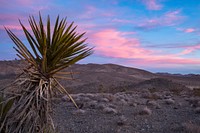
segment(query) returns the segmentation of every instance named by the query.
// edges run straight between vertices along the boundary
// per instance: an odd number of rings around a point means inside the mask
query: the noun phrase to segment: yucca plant
[[[46,25],[44,25],[41,15],[39,13],[39,23],[37,23],[35,18],[32,16],[29,17],[29,23],[31,28],[31,32],[20,22],[20,24],[23,30],[29,45],[31,49],[28,49],[26,45],[9,29],[5,28],[9,36],[16,45],[17,46],[13,48],[17,51],[17,56],[22,60],[26,62],[27,66],[16,80],[14,89],[8,89],[10,95],[18,96],[16,101],[10,112],[8,117],[6,121],[6,128],[8,129],[7,133],[33,133],[37,132],[41,133],[46,132],[54,132],[55,128],[50,114],[52,97],[58,92],[67,94],[76,107],[78,108],[75,102],[65,88],[58,82],[57,78],[68,79],[71,72],[60,71],[66,68],[80,60],[92,54],[92,48],[88,48],[87,44],[85,44],[86,39],[82,39],[85,33],[79,34],[76,31],[76,27],[73,22],[68,25],[66,18],[60,20],[58,15],[52,32],[51,27],[51,23],[50,18],[48,15]]]
[[[7,131],[5,124],[6,118],[8,117],[8,113],[10,110],[14,102],[14,97],[13,97],[9,99],[5,100],[5,99],[1,94],[0,99],[0,132],[2,133],[6,133]]]

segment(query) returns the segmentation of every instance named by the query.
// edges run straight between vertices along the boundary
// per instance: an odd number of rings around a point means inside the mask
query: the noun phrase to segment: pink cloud
[[[180,15],[180,10],[176,10],[174,11],[168,12],[163,15],[159,17],[155,17],[150,19],[142,20],[141,23],[138,24],[138,26],[139,28],[150,29],[162,26],[172,26],[177,24],[181,22],[182,19],[183,21],[184,17],[185,16]]]
[[[167,25],[174,25],[178,22],[184,18],[184,17],[180,15],[180,10],[174,10],[176,11],[167,12],[162,19],[161,19],[164,24]]]
[[[21,26],[11,25],[3,25],[5,26],[0,26],[1,31],[2,30],[6,29],[3,27],[5,27],[11,30],[22,30]]]
[[[178,54],[181,55],[186,55],[191,53],[197,50],[200,50],[200,44],[196,44],[198,45],[188,46],[182,46],[184,47],[181,47],[185,49],[180,53]]]
[[[192,33],[198,31],[198,29],[194,28],[178,28],[175,30],[180,31],[181,31],[185,33]]]
[[[18,19],[24,19],[24,16],[22,16],[14,14],[0,14],[0,20],[1,22],[5,21],[6,22],[10,22],[8,23],[15,21],[16,22],[17,21],[18,23]]]
[[[198,66],[200,63],[200,61],[196,59],[186,59],[182,58],[178,59],[169,58],[165,60],[161,59],[155,59],[157,60],[151,59],[153,60],[149,59],[141,59],[137,61],[131,60],[125,61],[124,63],[131,66],[134,64],[134,66],[141,67],[147,66],[153,68],[180,68],[184,66],[184,67],[193,65]]]
[[[147,8],[147,9],[152,10],[161,10],[162,9],[162,5],[160,3],[159,4],[157,0],[142,0],[142,1],[145,5]]]
[[[107,17],[111,17],[115,15],[114,13],[110,12],[105,12],[101,13],[101,15]]]
[[[192,28],[188,28],[183,31],[186,33],[191,33],[196,31],[196,29]]]
[[[50,1],[46,0],[33,0],[35,1],[31,0],[16,0],[16,3],[19,3],[19,5],[26,6],[31,6],[36,3],[40,2],[40,5],[42,3],[46,3]],[[36,8],[37,8],[37,7],[36,6]]]
[[[85,10],[80,16],[80,18],[87,19],[93,18],[96,12],[97,12],[97,8],[93,6],[89,5],[88,4],[85,8]]]
[[[120,23],[124,23],[122,24],[127,23],[132,23],[132,21],[124,19],[121,19],[115,18],[111,21],[113,22]]]
[[[131,34],[133,33],[121,32],[120,32],[114,29],[105,29],[107,30],[102,30],[93,34],[91,38],[94,38],[89,40],[93,43],[97,52],[97,54],[110,57],[117,58],[137,58],[143,56],[145,55],[143,54],[151,53],[151,51],[149,50],[143,49],[140,45],[140,43],[138,39],[134,38],[127,38],[126,36],[127,34]]]
[[[20,4],[25,6],[30,5],[34,2],[31,0],[17,0],[17,3],[21,3]]]
[[[170,64],[199,64],[200,62],[200,60],[194,59],[189,59],[177,57],[172,57],[174,56],[170,57],[171,56],[167,57],[168,56],[162,57],[163,56],[156,58],[156,57],[152,59],[148,59],[154,63]]]
[[[80,14],[80,18],[87,19],[95,18],[95,19],[99,17],[99,18],[104,17],[108,17],[109,18],[115,16],[115,14],[111,9],[110,11],[102,10],[96,7],[97,6],[88,5],[84,7],[85,9],[85,11]]]
[[[105,29],[92,34],[91,34],[90,38],[93,38],[89,40],[87,40],[95,46],[95,51],[98,55],[107,57],[116,58],[127,60],[131,63],[132,62],[133,62],[140,65],[145,65],[149,64],[154,65],[159,64],[157,65],[163,66],[173,64],[173,65],[190,64],[196,64],[196,65],[200,64],[200,60],[188,58],[185,58],[181,57],[181,55],[190,53],[191,52],[196,49],[200,49],[200,45],[191,46],[186,48],[189,49],[184,51],[180,54],[166,54],[164,55],[159,51],[147,49],[143,47],[142,46],[139,39],[135,38],[127,37],[128,32],[122,32],[118,31],[115,29]]]

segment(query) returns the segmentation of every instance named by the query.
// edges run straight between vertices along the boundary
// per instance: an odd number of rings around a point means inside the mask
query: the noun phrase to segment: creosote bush
[[[69,24],[67,23],[66,18],[60,20],[59,16],[57,17],[53,31],[51,25],[50,17],[48,16],[46,25],[44,24],[41,16],[39,13],[39,22],[37,23],[36,19],[32,16],[29,17],[29,22],[31,30],[29,30],[19,21],[28,42],[29,43],[25,45],[10,29],[5,28],[9,36],[16,45],[17,46],[13,48],[17,51],[17,56],[27,64],[23,71],[14,82],[10,87],[8,87],[0,91],[3,93],[9,98],[15,97],[15,101],[13,105],[8,113],[3,126],[7,133],[45,133],[54,132],[55,128],[50,114],[52,97],[59,92],[64,93],[68,96],[77,108],[78,108],[75,102],[70,95],[65,89],[58,81],[57,79],[71,79],[70,75],[73,73],[67,72],[60,71],[66,68],[80,60],[92,54],[92,48],[88,48],[87,44],[85,44],[86,39],[82,39],[85,33],[79,34],[76,31],[76,27],[73,22]]]

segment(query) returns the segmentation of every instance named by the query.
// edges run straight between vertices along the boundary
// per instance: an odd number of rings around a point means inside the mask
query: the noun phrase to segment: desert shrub
[[[118,127],[119,126],[123,126],[127,124],[127,118],[123,115],[121,116],[120,117],[118,121],[117,122]]]
[[[99,94],[100,93],[106,93],[107,91],[103,84],[100,84],[98,87]]]
[[[200,88],[194,88],[192,91],[194,96],[200,96]]]
[[[152,110],[151,110],[147,107],[145,107],[141,109],[139,113],[141,115],[151,115],[152,114]]]
[[[150,93],[158,92],[157,91],[157,89],[155,88],[150,88],[148,89]]]
[[[185,123],[183,124],[184,130],[184,132],[187,133],[200,133],[200,126],[196,124],[190,123]]]

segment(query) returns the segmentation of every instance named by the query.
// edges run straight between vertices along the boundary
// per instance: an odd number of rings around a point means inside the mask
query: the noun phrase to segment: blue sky
[[[9,38],[4,29],[4,26],[10,29],[22,39],[24,43],[27,43],[24,36],[18,21],[19,18],[28,28],[28,16],[32,15],[38,18],[39,10],[44,18],[49,14],[53,22],[58,14],[62,17],[67,17],[69,22],[74,21],[78,26],[77,30],[80,32],[87,32],[85,37],[88,37],[87,43],[90,47],[94,47],[94,54],[78,63],[98,63],[102,64],[107,63],[112,63],[149,70],[153,72],[188,73],[200,73],[200,5],[200,1],[196,0],[113,0],[45,0],[0,0],[0,60],[8,60],[16,58],[16,53],[13,48],[14,44]]]

